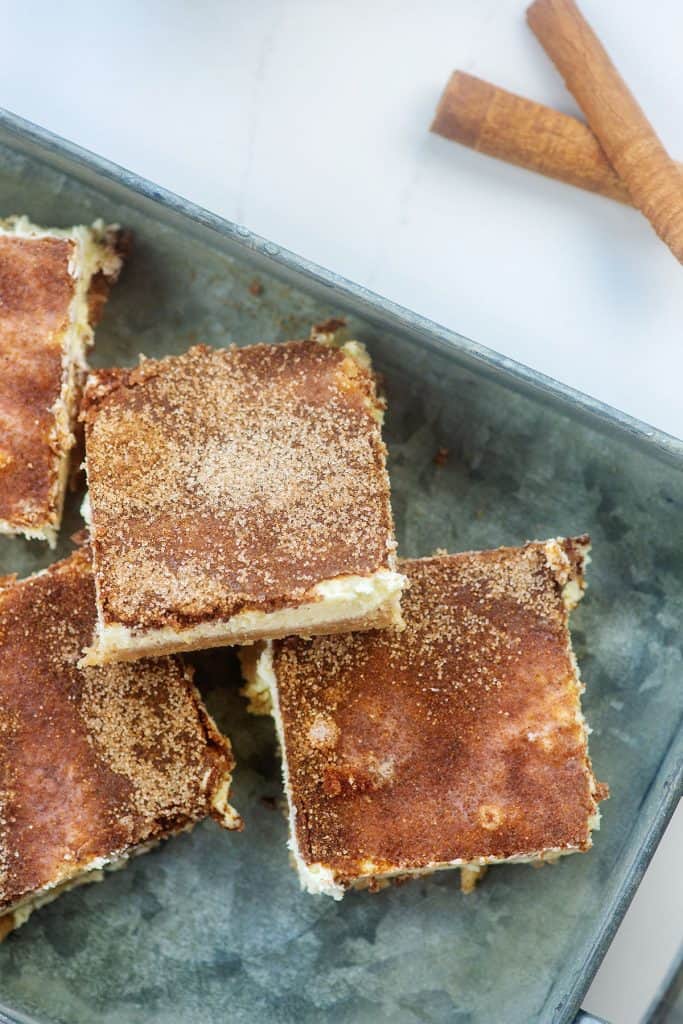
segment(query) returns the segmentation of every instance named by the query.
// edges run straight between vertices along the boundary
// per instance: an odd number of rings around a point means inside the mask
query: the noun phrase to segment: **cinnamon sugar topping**
[[[272,661],[291,798],[295,811],[296,844],[302,863],[317,871],[330,870],[338,887],[385,874],[419,871],[450,863],[540,856],[588,849],[598,800],[604,795],[592,775],[579,699],[581,688],[570,647],[564,590],[582,580],[588,537],[401,562],[410,583],[403,596],[404,631],[387,630],[311,639],[291,638],[272,644]]]
[[[346,574],[369,575],[391,564],[394,546],[384,448],[373,410],[378,407],[372,374],[342,351],[310,341],[222,350],[198,346],[179,357],[143,361],[137,369],[101,371],[91,375],[84,400],[88,474],[99,603],[104,624],[119,623],[132,629],[177,628],[233,615],[245,609],[270,610],[302,601],[318,582]]]
[[[186,669],[178,659],[167,658],[99,669],[77,669],[82,646],[90,640],[94,625],[94,586],[87,547],[42,573],[0,591],[0,909],[41,889],[77,876],[94,862],[105,861],[168,835],[210,814],[237,828],[240,820],[215,800],[229,784],[233,761],[229,746],[206,713]]]

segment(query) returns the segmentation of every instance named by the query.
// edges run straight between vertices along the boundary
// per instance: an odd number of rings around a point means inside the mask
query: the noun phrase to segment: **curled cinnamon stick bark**
[[[454,71],[441,97],[431,128],[433,132],[489,155],[581,188],[599,193],[624,203],[631,203],[629,192],[611,166],[605,154],[590,128],[577,119],[509,92],[461,71]]]
[[[527,10],[527,21],[562,75],[569,90],[573,94],[612,165],[626,186],[633,202],[649,219],[657,233],[672,251],[679,261],[683,263],[683,174],[669,156],[650,123],[611,61],[599,40],[572,0],[535,0]]]

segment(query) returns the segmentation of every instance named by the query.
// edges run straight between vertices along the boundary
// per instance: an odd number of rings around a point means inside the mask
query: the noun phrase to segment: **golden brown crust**
[[[304,861],[328,866],[343,885],[364,874],[395,870],[415,870],[443,862],[530,855],[550,850],[585,850],[590,844],[590,820],[604,792],[595,788],[579,707],[580,688],[571,654],[563,590],[566,583],[581,580],[586,537],[552,547],[536,542],[523,547],[405,561],[399,565],[410,581],[401,602],[406,628],[309,640],[294,638],[274,642],[273,656],[299,847]],[[561,571],[557,568],[558,550],[564,556]]]
[[[311,589],[320,581],[347,574],[369,575],[390,565],[394,546],[385,451],[375,413],[378,407],[372,374],[344,352],[311,341],[215,350],[199,345],[183,355],[158,361],[146,360],[133,370],[98,371],[90,376],[82,404],[99,607],[104,624],[122,624],[136,631],[168,627],[176,629],[229,618],[247,609],[265,612],[311,600]]]
[[[34,533],[59,526],[63,493],[60,466],[72,444],[71,429],[75,417],[82,374],[79,367],[67,365],[65,339],[77,282],[69,268],[77,256],[77,243],[72,237],[29,237],[0,233],[0,521],[13,531]],[[116,274],[98,273],[92,280],[89,295],[90,324],[99,319],[110,285]],[[118,252],[119,236],[111,229],[105,241],[112,252]],[[64,394],[68,386],[72,394]]]
[[[110,858],[172,833],[214,812],[211,801],[234,766],[229,744],[218,732],[204,709],[187,670],[179,659],[162,659],[103,669],[77,669],[82,646],[90,640],[94,625],[94,589],[88,548],[83,548],[45,572],[0,589],[0,909],[46,886],[71,878],[97,858]]]

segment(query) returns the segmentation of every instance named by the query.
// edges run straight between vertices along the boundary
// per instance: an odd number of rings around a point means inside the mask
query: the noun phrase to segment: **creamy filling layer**
[[[265,637],[276,638],[334,626],[338,623],[359,622],[385,610],[391,614],[396,624],[400,623],[400,595],[406,579],[401,574],[387,569],[366,577],[351,575],[323,581],[311,589],[311,600],[297,606],[281,608],[271,612],[253,610],[241,612],[226,620],[204,623],[183,629],[169,627],[137,631],[123,625],[103,623],[99,618],[95,642],[86,652],[80,664],[84,667],[137,656],[139,651],[192,649],[201,646],[243,644]]]
[[[291,787],[283,722],[279,701],[277,682],[273,661],[273,643],[267,641],[258,657],[242,664],[246,679],[248,696],[253,699],[252,694],[268,694],[271,712],[274,721],[281,757],[283,785],[287,801],[289,833],[288,844],[302,888],[311,893],[327,893],[333,896],[336,885],[333,873],[322,865],[309,866],[302,855],[298,842],[296,826],[296,808]],[[343,888],[340,894],[333,897],[340,900],[343,895]]]
[[[451,861],[433,862],[418,868],[407,868],[403,866],[384,868],[374,865],[369,861],[363,863],[361,872],[346,885],[342,884],[333,870],[320,863],[306,864],[303,871],[299,867],[299,872],[302,888],[309,893],[329,895],[338,900],[342,899],[348,888],[366,888],[369,882],[378,882],[389,881],[396,878],[420,877],[427,876],[439,870],[458,869],[462,872],[476,871],[494,864],[519,864],[552,863],[564,856],[581,851],[579,847],[569,848],[550,848],[534,853],[512,855],[508,857],[483,857],[472,860],[456,859]]]
[[[211,806],[212,810],[219,819],[221,826],[230,830],[237,830],[241,828],[242,824],[242,820],[240,816],[229,803],[230,792],[232,784],[232,774],[227,774],[223,778],[213,793],[211,800]]]

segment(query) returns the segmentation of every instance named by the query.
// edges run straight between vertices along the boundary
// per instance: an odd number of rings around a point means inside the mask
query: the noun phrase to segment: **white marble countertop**
[[[683,345],[683,271],[640,215],[620,205],[512,168],[432,136],[426,131],[440,92],[452,68],[460,68],[572,113],[574,104],[523,19],[525,0],[271,0],[249,3],[236,0],[120,0],[114,5],[71,0],[61,3],[0,1],[3,58],[0,64],[0,104],[425,315],[666,430],[683,437]],[[636,1024],[677,948],[683,911],[680,864],[683,849],[683,821],[680,810],[584,1004],[616,1024]],[[678,45],[683,33],[683,3],[659,0],[655,8],[644,0],[583,0],[583,7],[672,153],[683,159],[683,70]]]

